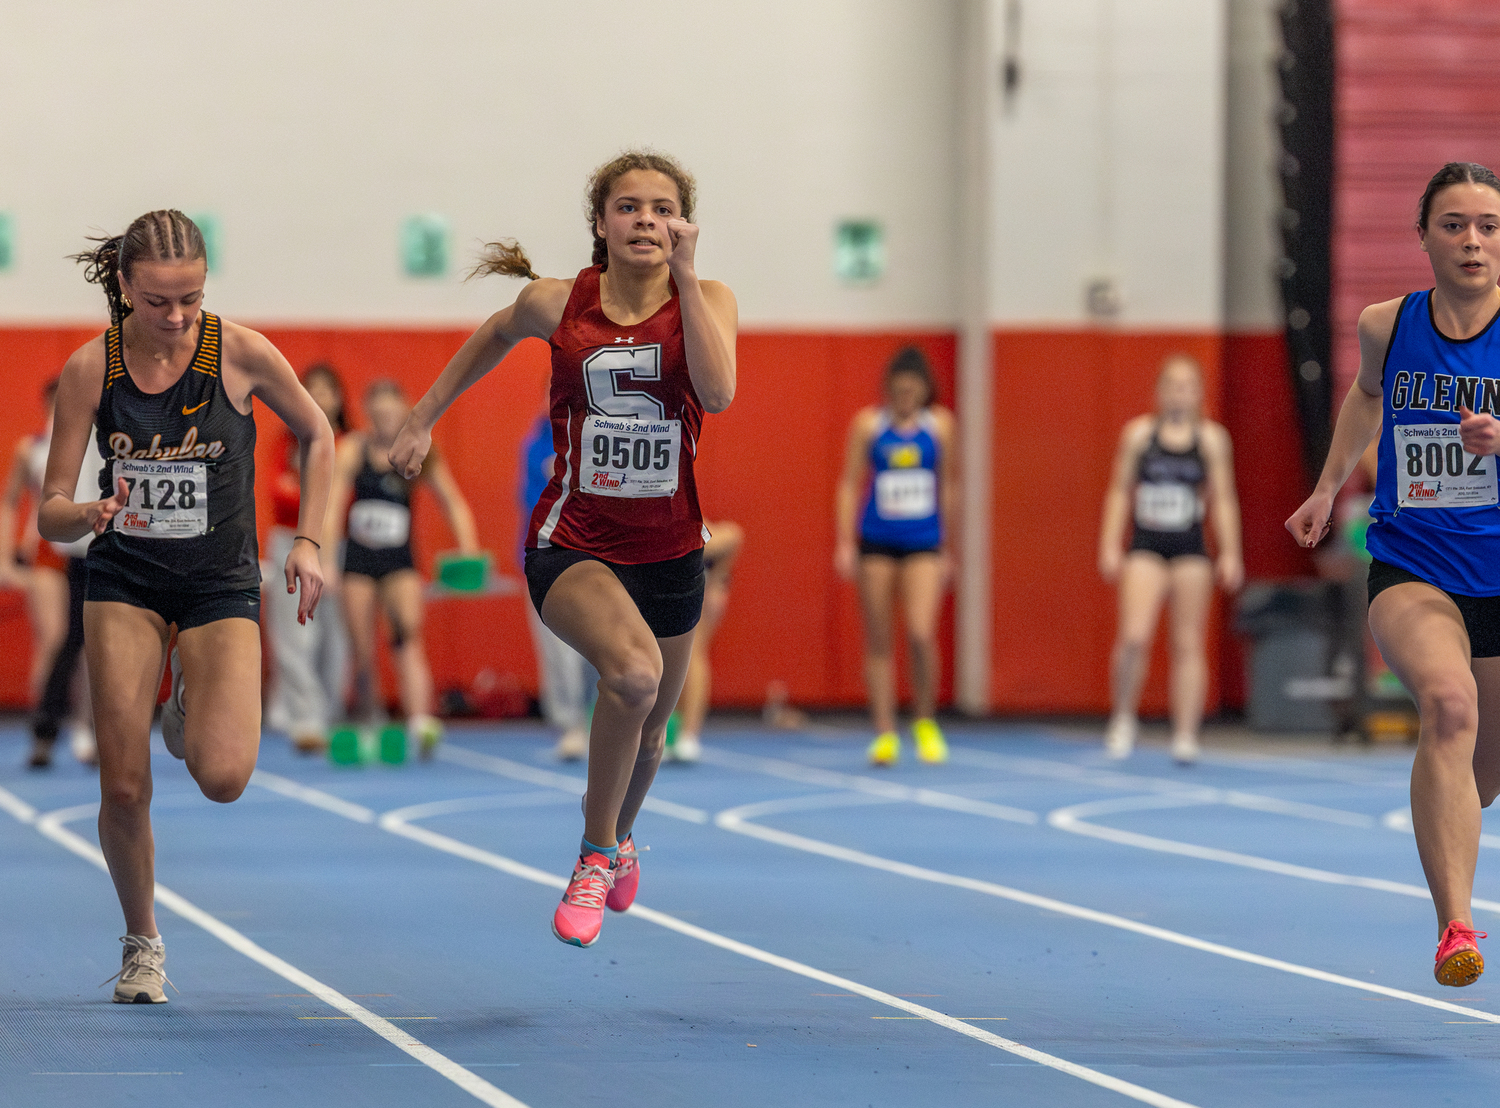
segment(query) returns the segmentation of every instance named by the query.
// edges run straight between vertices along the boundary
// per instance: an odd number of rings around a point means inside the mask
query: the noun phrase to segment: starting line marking
[[[218,939],[226,945],[358,1022],[491,1108],[529,1108],[525,1104],[334,989],[268,951],[160,883],[155,886],[155,901]],[[47,838],[107,873],[107,863],[99,848],[65,826],[70,821],[97,814],[98,803],[75,806],[41,814],[1,787],[0,806]],[[363,822],[346,810],[337,814]],[[308,797],[296,797],[304,803],[317,803]],[[326,810],[335,810],[324,804],[316,804]]]

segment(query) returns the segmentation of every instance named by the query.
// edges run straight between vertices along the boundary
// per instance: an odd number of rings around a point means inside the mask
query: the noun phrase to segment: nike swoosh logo
[[[197,405],[191,408],[184,406],[182,409],[182,414],[187,415],[191,415],[206,405],[210,401],[204,401]]]

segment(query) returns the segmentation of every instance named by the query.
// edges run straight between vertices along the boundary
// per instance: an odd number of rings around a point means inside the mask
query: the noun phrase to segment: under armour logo
[[[619,344],[623,343],[630,344],[634,343],[634,337],[622,338],[617,337],[614,341],[615,344]]]

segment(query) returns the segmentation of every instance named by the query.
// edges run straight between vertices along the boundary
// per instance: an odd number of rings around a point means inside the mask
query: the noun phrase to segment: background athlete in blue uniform
[[[1335,497],[1372,439],[1377,441],[1378,477],[1367,544],[1371,555],[1369,624],[1385,660],[1416,699],[1421,723],[1411,782],[1412,821],[1441,931],[1434,974],[1441,985],[1468,986],[1484,971],[1470,911],[1483,808],[1500,795],[1500,500],[1494,455],[1500,450],[1500,327],[1500,179],[1483,166],[1450,162],[1430,182],[1420,204],[1417,232],[1434,271],[1434,289],[1369,306],[1359,318],[1360,367],[1339,414],[1330,450],[1316,490],[1286,524],[1301,545],[1312,548],[1330,528]]]
[[[952,412],[933,403],[933,381],[926,359],[915,347],[900,350],[888,367],[884,383],[885,405],[861,410],[851,424],[836,509],[837,541],[835,560],[839,574],[858,583],[865,631],[865,676],[875,736],[868,754],[873,765],[892,765],[899,759],[900,741],[896,729],[895,677],[892,644],[896,596],[900,594],[910,654],[915,716],[913,735],[919,758],[930,763],[946,761],[946,743],[934,719],[940,664],[936,635],[941,600],[952,574],[948,545],[957,493]]]

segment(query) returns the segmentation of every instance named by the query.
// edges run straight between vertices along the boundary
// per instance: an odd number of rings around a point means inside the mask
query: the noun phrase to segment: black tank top
[[[1160,423],[1154,427],[1148,447],[1141,457],[1138,465],[1134,522],[1137,529],[1166,532],[1185,532],[1201,528],[1202,509],[1201,490],[1207,475],[1196,430],[1189,448],[1181,452],[1168,451],[1159,441]]]
[[[198,344],[191,364],[178,381],[162,393],[147,394],[138,387],[125,366],[119,324],[105,332],[106,372],[96,419],[98,448],[106,462],[100,476],[101,497],[112,496],[118,475],[128,481],[130,501],[89,549],[88,563],[149,589],[188,589],[199,593],[260,587],[254,494],[256,429],[254,417],[237,411],[222,385],[221,321],[205,311],[200,319]]]
[[[353,481],[353,498],[350,508],[348,532],[348,541],[370,549],[379,550],[410,546],[410,507],[413,483],[390,468],[383,473],[376,470],[369,460],[369,443],[366,439],[361,454],[362,464]]]

